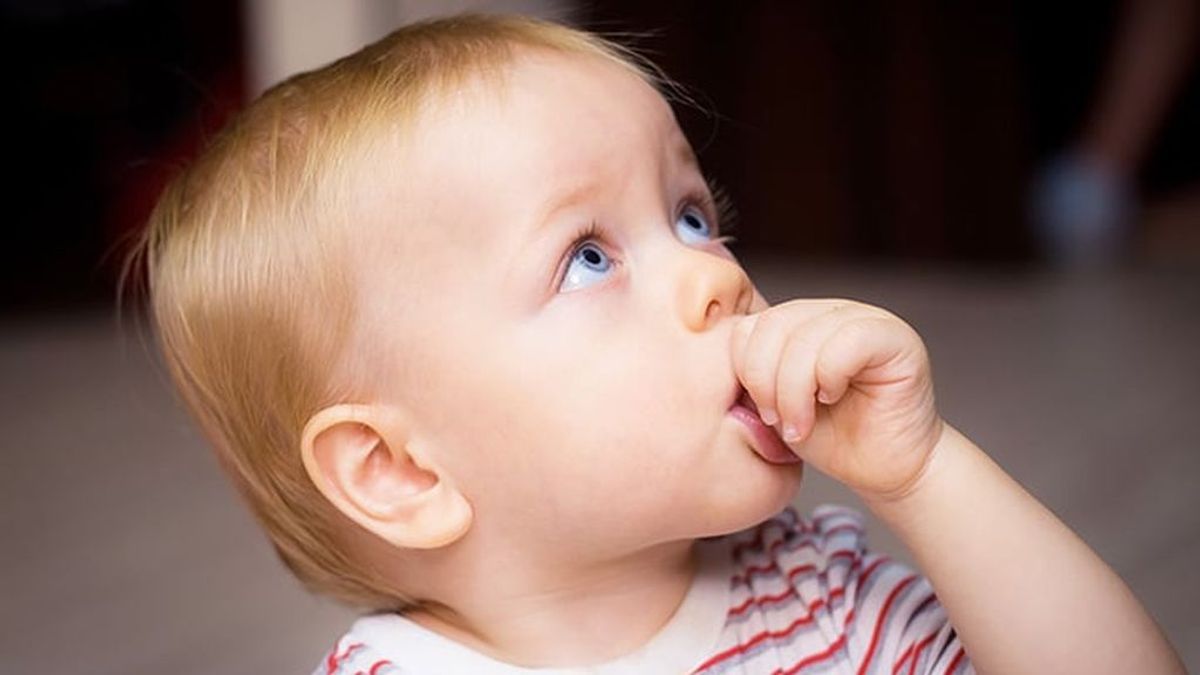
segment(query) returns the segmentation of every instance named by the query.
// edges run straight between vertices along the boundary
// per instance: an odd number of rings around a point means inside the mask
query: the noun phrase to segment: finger
[[[742,372],[745,360],[744,356],[747,342],[753,329],[762,313],[756,313],[747,315],[737,320],[732,330],[731,339],[731,359],[735,375]]]
[[[735,326],[732,339],[733,362],[735,373],[754,401],[764,422],[772,426],[779,422],[776,381],[781,353],[788,334],[815,319],[840,309],[847,309],[859,312],[884,311],[869,305],[851,300],[835,299],[803,299],[786,302],[754,315],[749,315]]]
[[[815,415],[814,393],[816,388],[815,365],[817,350],[820,344],[819,337],[810,331],[792,333],[784,347],[779,366],[776,383],[778,413],[782,422],[781,437],[788,444],[799,442],[807,432]]]
[[[782,349],[786,341],[792,321],[786,312],[768,311],[760,314],[746,341],[740,366],[735,372],[758,409],[759,415],[765,424],[774,426],[778,421],[775,397],[776,374]]]
[[[840,400],[853,381],[869,379],[862,376],[865,371],[886,366],[910,352],[914,343],[908,326],[900,321],[874,316],[858,318],[842,324],[820,349],[815,366],[815,378],[817,383],[819,400],[824,403],[833,404]],[[884,382],[885,378],[872,378]]]
[[[776,391],[778,410],[782,424],[781,436],[789,443],[798,442],[810,434],[816,416],[816,394],[818,386],[816,375],[816,364],[820,349],[839,328],[853,317],[865,316],[863,311],[848,305],[840,305],[793,331],[784,347],[777,375]]]

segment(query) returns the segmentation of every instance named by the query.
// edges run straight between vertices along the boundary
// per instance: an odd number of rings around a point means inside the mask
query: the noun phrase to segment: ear
[[[416,549],[430,549],[445,546],[461,538],[472,524],[473,514],[470,504],[443,471],[422,461],[414,447],[411,425],[401,411],[387,406],[339,404],[323,409],[309,419],[302,435],[302,459],[309,477],[325,497],[344,515],[395,546]]]

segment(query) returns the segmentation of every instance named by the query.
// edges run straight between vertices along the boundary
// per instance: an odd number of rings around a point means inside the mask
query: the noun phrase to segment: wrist
[[[873,511],[903,509],[908,505],[918,502],[930,491],[930,487],[945,472],[947,463],[953,459],[951,455],[961,454],[965,447],[971,444],[969,440],[939,416],[936,422],[936,430],[933,434],[934,441],[921,466],[913,476],[896,488],[885,492],[865,491],[857,491],[858,495]]]

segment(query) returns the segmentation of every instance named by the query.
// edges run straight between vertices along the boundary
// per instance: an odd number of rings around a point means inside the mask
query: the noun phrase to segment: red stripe
[[[732,584],[748,584],[751,576],[779,570],[777,561],[773,560],[769,564],[761,566],[752,566],[745,568],[744,574],[734,575],[731,580]],[[858,550],[839,550],[827,555],[825,563],[840,558],[849,558],[853,560],[861,556]],[[817,570],[814,563],[805,563],[789,570],[784,574],[790,580],[796,575],[802,572]]]
[[[727,615],[731,617],[737,616],[748,610],[753,605],[759,605],[772,604],[786,599],[790,596],[796,596],[796,600],[800,600],[793,587],[790,587],[782,593],[772,595],[760,596],[752,596],[748,598],[740,604],[730,609]]]
[[[772,675],[792,675],[801,669],[821,661],[827,659],[841,649],[845,643],[848,636],[844,633],[836,640],[823,652],[806,657],[792,666],[785,670],[776,669]]]
[[[909,669],[909,675],[913,675],[916,666],[919,660],[922,651],[936,638],[938,631],[936,631],[917,644],[915,650],[912,654],[912,660]],[[893,673],[897,672],[903,664],[901,661],[894,669]]]
[[[843,524],[830,529],[821,533],[822,537],[808,537],[803,540],[800,545],[788,550],[789,553],[793,553],[798,552],[806,548],[817,549],[817,544],[827,543],[828,538],[836,534],[846,531],[850,531],[860,535],[864,531],[856,525],[852,524]],[[789,543],[793,543],[795,539],[782,539],[772,543],[768,549],[765,555],[774,556],[778,549]]]
[[[821,532],[800,530],[796,531],[799,537],[804,537],[804,542],[790,551],[798,551],[806,547],[815,548],[815,544],[826,541],[834,535],[846,532],[862,535],[865,531],[854,523],[845,523]],[[756,553],[771,556],[775,554],[778,549],[796,541],[796,537],[789,537],[785,536],[774,541],[764,550],[762,540],[740,545],[735,547],[733,554],[735,558],[747,553]]]
[[[785,638],[796,630],[800,626],[812,621],[814,617],[811,609],[808,616],[798,618],[781,631],[763,631],[755,635],[747,642],[729,648],[715,655],[696,668],[694,672],[698,672],[711,667],[725,660],[744,653],[764,640]],[[880,557],[865,570],[859,578],[858,584],[863,586],[869,578],[881,565],[890,559],[886,557]],[[853,607],[846,614],[843,625],[847,626],[851,624],[855,613]],[[820,599],[813,604],[814,608],[824,604],[824,600]],[[901,585],[908,583],[916,576],[914,575],[905,580]],[[885,603],[884,611],[888,608]],[[891,596],[887,602],[891,603]]]
[[[881,610],[872,633],[872,637],[866,653],[866,657],[858,671],[859,675],[866,673],[873,656],[877,645],[882,626],[887,616],[889,610],[896,597],[907,585],[911,583],[917,578],[915,574],[907,577],[898,584],[889,594]]]
[[[961,646],[956,656],[951,663],[949,667],[945,672],[948,673],[952,673],[954,672],[965,655],[964,649]]]
[[[748,552],[762,552],[768,525],[776,525],[783,529],[782,536],[771,543],[765,552],[770,555],[776,549],[794,540],[794,537],[789,537],[788,523],[778,520],[772,520],[765,523],[757,529],[754,539],[748,542],[739,543],[733,547],[732,553],[736,557]],[[798,520],[793,534],[800,536],[820,535],[816,539],[826,539],[833,535],[847,531],[862,535],[865,531],[860,525],[854,522],[844,523],[822,531],[818,523],[825,520],[846,515],[839,513],[825,515],[810,522]]]
[[[326,662],[326,675],[331,675],[336,672],[342,662],[350,655],[353,650],[363,646],[362,643],[354,643],[348,646],[341,655],[337,655],[337,641],[328,656]]]
[[[901,654],[893,666],[893,675],[899,672],[908,658],[912,654],[913,646],[911,643]]]
[[[735,617],[745,612],[753,605],[757,605],[761,606],[776,603],[787,599],[791,596],[802,603],[802,599],[796,594],[794,587],[791,587],[783,593],[773,595],[753,597],[749,598],[739,605],[729,610],[728,617]],[[831,603],[834,598],[844,595],[845,587],[834,588],[829,594],[828,598]],[[819,599],[809,606],[810,612],[825,601]]]
[[[814,616],[810,615],[798,618],[781,631],[763,631],[755,635],[748,641],[729,648],[715,655],[696,668],[693,672],[699,672],[712,667],[721,662],[738,655],[744,653],[765,640],[785,638],[801,626],[812,621]],[[852,617],[853,609],[848,613],[848,617]]]
[[[814,616],[817,611],[826,605],[826,600],[823,598],[819,598],[810,605],[805,606],[801,601],[801,605],[806,607],[807,614],[807,618],[810,619]]]
[[[793,524],[779,518],[773,518],[759,525],[756,529],[754,539],[748,542],[743,542],[734,546],[733,551],[734,555],[738,555],[745,551],[761,549],[769,526],[774,525],[781,527],[785,534]],[[820,528],[820,523],[835,518],[854,518],[844,512],[836,511],[811,519],[804,519],[797,515],[794,509],[790,508],[786,510],[791,512],[794,522],[795,532],[799,534],[816,534]],[[862,534],[863,530],[854,520],[852,522],[838,526],[821,534],[830,534],[842,528],[851,528]]]
[[[372,665],[369,671],[368,675],[378,675],[378,670],[384,666],[391,665],[391,662],[387,660],[381,660]]]
[[[925,638],[925,640],[915,645],[910,643],[908,647],[896,660],[893,667],[893,675],[899,672],[903,667],[905,662],[916,646],[917,650],[913,658],[913,663],[909,670],[910,675],[911,675],[919,658],[920,651],[926,646],[928,642],[935,638],[940,628]],[[909,622],[923,611],[925,607],[936,599],[936,594],[930,594],[918,604],[916,608],[908,618]]]
[[[783,600],[790,596],[796,596],[796,600],[801,600],[798,595],[794,586],[790,586],[784,592],[772,595],[757,596],[753,595],[729,610],[728,617],[736,616],[748,610],[750,606],[756,604],[761,606]],[[794,577],[802,572],[816,570],[812,564],[805,564],[789,570],[786,575],[789,583],[794,582]],[[830,590],[827,598],[831,601],[836,597],[843,595],[845,591],[845,585]],[[881,557],[872,564],[867,573],[872,572],[879,565],[889,559],[886,557]],[[847,571],[851,573],[861,565],[862,559],[857,557]]]
[[[862,555],[857,551],[836,551],[827,555],[825,562],[828,563],[840,558],[847,558],[851,560],[852,564],[847,570],[848,573],[853,571],[856,566],[861,565],[862,559]],[[815,565],[811,564],[803,564],[787,571],[785,575],[789,582],[793,582],[797,576],[805,572],[816,571]]]
[[[803,601],[799,597],[794,586],[790,586],[787,590],[779,594],[762,596],[751,596],[738,605],[730,609],[727,615],[731,617],[736,616],[748,610],[751,605],[756,604],[761,605],[780,601],[794,595],[798,601]],[[793,577],[800,572],[816,569],[810,564],[804,564],[787,572],[788,582],[794,581]],[[835,597],[843,595],[845,591],[845,585],[829,591],[828,598],[831,602]],[[874,562],[864,574],[868,576],[881,564],[889,559],[885,557],[881,557]],[[861,558],[855,559],[848,571],[853,572],[862,562]],[[819,600],[809,607],[810,612],[823,601]]]
[[[336,648],[336,642],[334,648],[334,649],[330,651],[327,657],[325,665],[326,665],[326,675],[331,675],[337,670],[337,662],[335,654]]]
[[[777,601],[795,593],[795,586],[789,586],[788,590],[780,594],[764,596],[753,595],[728,612],[728,616],[735,616],[745,611],[753,603],[762,604]],[[816,570],[815,566],[811,564],[804,564],[791,569],[784,575],[789,583],[794,583],[795,577],[804,572]],[[855,558],[846,573],[851,574],[861,565],[862,559]],[[829,595],[830,599],[845,592],[845,586],[832,590]],[[872,564],[872,569],[879,564],[888,559],[884,557]],[[844,557],[840,552],[832,555],[831,557]]]

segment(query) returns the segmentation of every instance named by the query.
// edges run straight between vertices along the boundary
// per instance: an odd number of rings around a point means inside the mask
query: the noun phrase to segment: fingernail
[[[760,412],[760,417],[765,424],[771,427],[780,421],[774,410],[768,409],[762,409]]]
[[[788,423],[784,425],[783,432],[783,440],[786,442],[793,442],[800,439],[800,434],[794,424]]]

